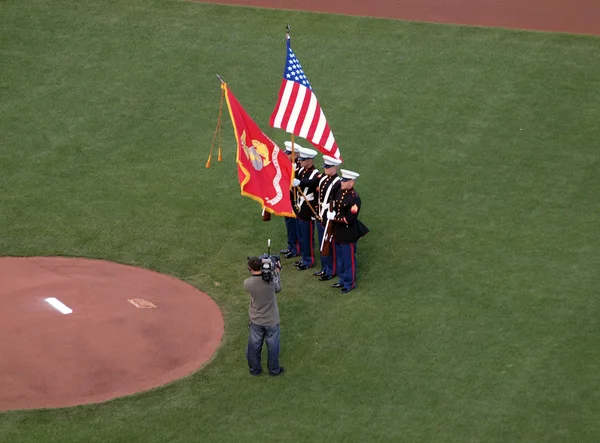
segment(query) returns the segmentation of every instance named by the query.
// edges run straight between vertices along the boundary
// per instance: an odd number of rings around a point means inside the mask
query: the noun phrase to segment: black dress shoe
[[[313,274],[314,276],[318,276],[320,277],[326,274],[325,273],[322,269],[321,271],[314,272]]]
[[[300,261],[297,261],[293,263],[295,267],[296,266],[297,267],[303,265],[303,261],[302,260],[298,260]]]
[[[339,283],[336,283],[332,284],[332,287],[335,288],[342,288],[343,286],[343,284]]]
[[[353,290],[353,288],[344,288],[340,290],[340,293],[347,293]]]
[[[319,280],[322,281],[327,281],[332,279],[333,277],[334,276],[323,275],[319,277]]]
[[[289,254],[292,251],[289,249],[283,249],[285,250],[280,250],[280,254],[285,255]]]
[[[310,268],[311,267],[305,264],[300,264],[302,265],[297,266],[297,269],[300,271],[306,270]]]
[[[297,254],[296,254],[292,251],[288,252],[290,253],[285,254],[285,258],[292,258],[297,256]]]

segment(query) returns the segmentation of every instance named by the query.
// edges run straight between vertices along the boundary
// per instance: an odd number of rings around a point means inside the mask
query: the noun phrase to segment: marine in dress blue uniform
[[[287,258],[291,258],[300,255],[300,246],[298,238],[298,226],[296,217],[284,217],[287,235],[287,248],[279,252]],[[285,153],[292,162],[292,152],[295,152],[293,168],[294,168],[294,174],[297,175],[300,168],[300,163],[297,154],[299,145],[295,144],[292,147],[292,142],[286,140],[285,145]],[[292,203],[294,201],[294,194],[293,190],[290,190]],[[294,211],[297,209],[293,205]]]
[[[332,279],[336,274],[335,249],[331,241],[331,247],[321,249],[321,245],[324,245],[323,238],[325,234],[326,228],[331,232],[333,231],[333,222],[330,222],[328,227],[326,213],[330,208],[330,203],[333,203],[336,195],[341,185],[341,178],[337,173],[338,167],[343,161],[330,156],[324,155],[323,173],[316,178],[318,195],[317,208],[318,217],[316,225],[318,236],[318,247],[320,254],[321,269],[313,274],[319,277],[321,281],[327,281]]]
[[[303,192],[297,194],[297,213],[298,233],[300,248],[301,260],[295,263],[298,270],[305,270],[313,267],[315,263],[314,236],[315,225],[314,220],[315,216],[315,196],[317,192],[317,186],[313,179],[318,176],[319,171],[314,167],[313,160],[317,154],[317,150],[299,147],[298,152],[301,167],[293,184],[296,187]]]
[[[356,245],[359,238],[365,234],[366,227],[358,221],[358,217],[361,207],[361,200],[358,194],[354,189],[355,180],[359,177],[358,173],[349,170],[341,169],[342,177],[341,187],[337,192],[335,200],[335,210],[327,212],[327,218],[334,223],[334,241],[336,256],[337,275],[339,279],[338,283],[331,285],[335,288],[340,288],[340,292],[347,293],[356,288]]]

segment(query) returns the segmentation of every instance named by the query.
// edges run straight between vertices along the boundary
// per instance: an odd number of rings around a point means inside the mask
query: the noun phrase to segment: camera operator
[[[275,376],[283,372],[284,368],[279,366],[280,328],[280,321],[276,295],[281,290],[280,273],[280,266],[278,260],[270,258],[249,257],[248,262],[248,269],[252,275],[244,280],[244,289],[250,293],[249,316],[249,336],[246,354],[251,375],[258,375],[262,373],[261,356],[263,342],[266,341],[268,354],[267,364],[270,375]]]

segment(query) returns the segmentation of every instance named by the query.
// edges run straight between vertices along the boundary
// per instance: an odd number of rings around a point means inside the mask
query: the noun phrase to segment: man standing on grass
[[[313,160],[317,154],[316,150],[300,147],[298,154],[301,168],[298,172],[297,177],[293,182],[293,186],[297,187],[299,195],[297,204],[298,208],[297,214],[298,234],[302,259],[294,263],[300,271],[308,269],[313,267],[315,263],[314,248],[314,220],[316,217],[316,202],[315,197],[317,184],[313,179],[318,176],[319,171],[314,167]]]
[[[317,212],[316,223],[318,238],[318,248],[320,252],[321,269],[312,274],[318,277],[322,281],[327,281],[332,279],[336,274],[335,251],[333,247],[329,248],[330,250],[324,253],[320,249],[325,233],[325,228],[327,224],[326,212],[330,209],[330,203],[333,203],[336,195],[341,185],[341,178],[337,175],[338,167],[343,161],[323,154],[323,173],[316,176],[312,179],[300,181],[300,186],[308,186],[312,188],[316,188],[318,196],[317,201],[314,207]]]
[[[280,321],[276,295],[281,291],[281,285],[279,269],[276,265],[271,273],[272,277],[263,274],[263,260],[258,257],[249,257],[248,262],[248,269],[252,275],[244,280],[244,289],[250,293],[249,316],[249,333],[248,344],[246,353],[250,374],[256,376],[262,373],[261,358],[263,344],[266,340],[268,355],[267,364],[270,375],[276,376],[284,372],[284,368],[279,366],[280,330],[279,325]]]
[[[280,253],[287,258],[292,258],[300,255],[300,246],[298,238],[298,226],[296,217],[284,217],[285,221],[287,236],[287,245],[286,249],[281,250]],[[286,141],[285,144],[285,153],[291,161],[294,159],[292,166],[295,175],[297,175],[300,168],[300,162],[297,156],[299,145],[292,145],[292,142]],[[294,192],[290,190],[291,201],[294,203],[294,211],[296,211],[296,197]],[[292,155],[296,152],[296,156]]]
[[[333,288],[339,288],[341,293],[348,293],[356,287],[356,246],[358,239],[368,232],[368,228],[357,219],[361,206],[361,200],[358,194],[354,189],[355,180],[359,177],[358,173],[341,168],[342,178],[341,186],[336,195],[334,209],[327,212],[327,219],[334,223],[334,239],[337,267],[338,283],[333,284]]]

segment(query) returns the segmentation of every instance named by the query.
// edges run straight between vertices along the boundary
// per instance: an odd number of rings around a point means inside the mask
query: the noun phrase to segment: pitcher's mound
[[[224,322],[219,308],[210,297],[178,279],[144,269],[98,260],[41,257],[29,258],[0,257],[0,410],[60,407],[99,402],[157,387],[194,372],[209,360],[219,345],[224,331]]]

